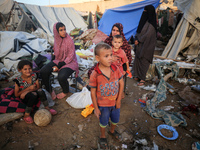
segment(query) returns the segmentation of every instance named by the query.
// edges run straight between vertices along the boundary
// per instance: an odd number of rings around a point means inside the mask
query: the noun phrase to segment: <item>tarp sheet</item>
[[[10,11],[14,3],[13,0],[0,0],[0,13],[4,14],[8,14]]]
[[[164,50],[162,54],[162,56],[167,58],[176,59],[177,56],[183,49],[188,48],[186,52],[184,52],[184,55],[188,55],[188,54],[194,57],[197,57],[199,53],[200,37],[200,11],[199,7],[200,5],[200,1],[198,0],[193,0],[189,1],[185,0],[176,0],[175,3],[180,10],[184,12],[184,14],[176,29],[173,34]],[[191,32],[190,36],[188,36],[189,34],[189,32]],[[197,19],[198,17],[199,19],[199,20]]]
[[[183,16],[186,20],[192,24],[193,26],[199,30],[200,30],[200,8],[199,10],[200,5],[200,1],[198,0],[177,0],[174,2],[174,6],[175,4],[178,8],[178,9],[182,11],[184,15]]]
[[[99,25],[98,29],[105,33],[105,34],[109,35],[111,31],[112,26],[116,23],[120,23],[123,25],[124,29],[124,33],[127,40],[129,40],[132,35],[134,36],[136,33],[137,28],[143,11],[145,6],[149,5],[153,5],[156,9],[158,7],[159,3],[160,0],[143,0],[145,1],[138,2],[123,6],[111,9],[106,10],[106,11],[103,15],[100,21],[99,20]]]
[[[64,7],[60,8],[56,7],[49,7],[34,5],[25,4],[26,8],[35,16],[37,20],[48,35],[48,36],[52,37],[52,41],[53,39],[53,25],[57,22],[61,22],[65,24],[67,33],[70,33],[70,31],[76,28],[82,28],[80,29],[84,31],[87,29],[87,25],[84,21],[82,17],[78,14],[78,12],[73,9],[75,8],[68,7]]]
[[[45,50],[49,47],[49,45],[45,39],[41,39],[37,38],[33,35],[26,32],[22,32],[6,31],[0,31],[0,57],[2,60],[6,68],[10,70],[13,65],[15,69],[20,60],[19,58],[26,56],[33,56],[34,53],[39,53]]]

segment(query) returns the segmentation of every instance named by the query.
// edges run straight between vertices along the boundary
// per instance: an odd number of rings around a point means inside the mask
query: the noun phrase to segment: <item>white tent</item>
[[[43,30],[47,35],[47,39],[52,46],[53,44],[53,25],[57,22],[62,22],[65,24],[67,32],[68,33],[72,30],[76,28],[80,28],[84,31],[87,30],[87,25],[84,20],[80,15],[74,8],[68,7],[48,7],[35,5],[31,5],[22,3],[18,3],[12,0],[1,0],[0,3],[0,30],[5,31],[25,31],[31,33],[31,30],[34,30],[39,27],[43,29]]]
[[[40,24],[43,29],[45,30],[49,37],[53,38],[53,25],[57,22],[61,22],[65,24],[67,33],[70,33],[70,31],[76,28],[81,28],[84,32],[87,28],[87,24],[86,24],[83,19],[78,12],[73,9],[75,8],[67,7],[47,7],[43,6],[31,5],[25,4],[26,8],[32,13]]]
[[[84,21],[82,17],[72,8],[61,8],[47,7],[34,5],[30,5],[21,3],[19,4],[11,0],[0,0],[0,58],[6,67],[9,71],[14,65],[15,69],[17,63],[21,57],[32,56],[36,53],[40,53],[46,50],[51,46],[47,43],[49,42],[52,46],[54,42],[53,33],[53,25],[57,22],[62,22],[65,24],[68,34],[72,30],[76,28],[81,28],[84,32],[87,28],[87,24]],[[34,33],[30,31],[37,29]]]
[[[173,3],[179,8],[177,9],[181,10],[184,14],[182,18],[172,36],[164,50],[162,54],[163,57],[167,58],[176,59],[178,55],[180,52],[185,56],[197,57],[200,52],[199,48],[200,44],[200,8],[199,10],[200,4],[200,0],[177,0]]]

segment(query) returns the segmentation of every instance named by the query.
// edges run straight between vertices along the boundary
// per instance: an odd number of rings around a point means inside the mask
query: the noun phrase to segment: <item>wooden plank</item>
[[[186,66],[180,67],[179,65],[180,70],[181,68],[184,69],[191,69],[200,70],[200,65],[198,64],[196,64],[196,66],[193,62],[189,62],[178,60],[173,59],[162,57],[163,56],[154,55],[154,58],[156,58],[164,60],[171,60],[175,62],[182,62],[190,64],[191,64],[195,65],[192,67],[190,66]]]
[[[191,64],[192,64],[196,65],[192,62],[188,62],[180,60],[170,59],[172,58],[166,58],[162,56],[156,55],[153,56],[156,58],[158,58],[164,60],[164,59],[167,60],[172,60],[176,62],[183,62]],[[199,65],[200,65],[200,64],[196,64]]]
[[[0,114],[0,125],[2,125],[8,122],[21,118],[23,115],[23,113],[7,113],[3,114]]]

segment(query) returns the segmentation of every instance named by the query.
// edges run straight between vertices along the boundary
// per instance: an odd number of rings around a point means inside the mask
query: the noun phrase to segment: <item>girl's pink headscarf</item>
[[[56,28],[56,24],[58,23],[55,23],[53,27],[54,37],[54,50],[55,60],[52,61],[58,65],[59,62],[66,62],[64,63],[66,64],[59,69],[66,68],[70,68],[75,71],[76,71],[76,76],[78,76],[78,72],[79,72],[78,68],[77,57],[76,59],[75,48],[74,43],[70,36],[66,33],[66,37],[64,38],[60,37],[60,36]]]

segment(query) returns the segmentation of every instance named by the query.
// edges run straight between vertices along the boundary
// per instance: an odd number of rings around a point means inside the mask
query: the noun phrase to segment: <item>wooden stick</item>
[[[166,81],[171,77],[173,76],[173,73],[172,72],[168,73],[168,74],[164,76],[164,80]]]

